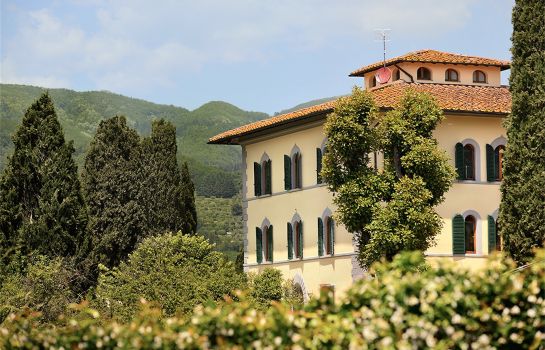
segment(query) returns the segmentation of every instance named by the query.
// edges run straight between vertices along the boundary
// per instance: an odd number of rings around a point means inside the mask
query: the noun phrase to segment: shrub
[[[402,255],[389,264],[374,264],[371,272],[374,278],[356,283],[339,303],[335,303],[326,292],[314,299],[302,310],[290,311],[288,306],[276,302],[266,311],[256,310],[251,303],[234,301],[229,298],[220,304],[214,303],[196,308],[191,321],[175,318],[158,322],[158,315],[149,310],[125,325],[112,322],[99,326],[96,321],[72,322],[68,327],[36,329],[32,314],[12,315],[0,328],[0,346],[8,349],[31,348],[95,348],[168,349],[175,348],[198,349],[220,348],[337,349],[404,349],[423,348],[446,349],[541,349],[545,341],[545,251],[541,251],[529,266],[518,270],[511,261],[502,262],[499,256],[493,258],[484,270],[470,272],[450,263],[433,268],[422,268],[423,259],[420,253]]]
[[[48,258],[44,256],[31,257],[25,273],[15,273],[5,276],[0,287],[0,320],[3,320],[8,313],[17,311],[25,307],[28,307],[41,312],[43,322],[55,322],[59,316],[67,311],[68,304],[76,301],[76,296],[71,291],[70,286],[71,280],[74,276],[74,272],[62,258]]]
[[[201,236],[190,236],[170,233],[145,239],[129,257],[128,261],[110,271],[106,271],[100,275],[94,305],[108,316],[124,321],[130,320],[140,309],[140,299],[142,298],[157,305],[164,316],[183,315],[189,314],[197,304],[210,300],[217,300],[237,289],[243,287],[244,277],[236,272],[233,263],[226,260],[221,253],[214,251],[214,246]]]
[[[283,284],[282,273],[278,270],[271,267],[266,268],[260,273],[256,275],[250,275],[250,279],[249,286],[250,284],[249,299],[256,303],[257,307],[261,309],[265,309],[270,306],[271,302],[275,301],[279,302],[282,298],[283,294]]]

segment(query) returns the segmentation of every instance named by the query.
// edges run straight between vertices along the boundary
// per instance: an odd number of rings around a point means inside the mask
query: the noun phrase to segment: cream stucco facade
[[[340,224],[335,223],[333,255],[319,254],[318,241],[318,218],[324,219],[334,213],[333,195],[324,184],[318,183],[317,171],[318,163],[317,147],[322,150],[327,142],[323,127],[327,113],[308,112],[309,118],[289,123],[280,117],[275,122],[277,126],[273,129],[266,124],[254,133],[239,132],[235,129],[232,135],[241,134],[245,137],[233,139],[225,138],[230,143],[241,144],[243,153],[243,207],[245,238],[245,270],[258,272],[270,266],[281,270],[285,278],[292,278],[301,285],[305,295],[316,295],[322,286],[333,287],[337,295],[342,294],[355,280],[363,276],[364,272],[357,263],[353,235]],[[433,133],[439,145],[449,155],[451,164],[455,167],[455,150],[457,144],[471,145],[474,151],[474,180],[456,180],[436,210],[443,220],[443,227],[433,246],[425,253],[429,261],[451,260],[469,268],[481,267],[489,253],[489,217],[496,220],[500,199],[500,182],[487,178],[487,144],[495,148],[506,143],[506,132],[502,125],[506,112],[499,113],[468,108],[464,111],[464,103],[458,103],[462,108],[445,108],[445,118]],[[399,79],[417,84],[433,83],[440,86],[455,85],[493,87],[500,87],[500,71],[506,68],[505,62],[497,66],[491,64],[461,64],[430,62],[395,62],[389,66],[392,71],[400,70]],[[454,253],[453,232],[453,219],[456,215],[471,216],[476,219],[474,234],[474,252]],[[301,156],[301,188],[286,190],[284,182],[285,173],[284,158],[298,152]],[[254,188],[254,163],[263,164],[263,160],[270,160],[271,194],[256,194]],[[288,255],[288,223],[302,221],[303,243],[303,257],[296,257]],[[355,75],[362,77],[367,89],[379,89],[372,86],[376,69]],[[265,250],[265,232],[260,230],[272,226],[272,258]],[[421,66],[431,71],[431,80],[417,81],[417,71]],[[486,83],[473,82],[473,74],[477,69],[486,75]],[[458,81],[445,81],[446,69],[454,69],[458,75]],[[468,95],[468,99],[482,99]],[[390,80],[386,85],[396,83]]]

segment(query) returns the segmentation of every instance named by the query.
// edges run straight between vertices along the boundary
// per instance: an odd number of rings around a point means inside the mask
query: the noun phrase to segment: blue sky
[[[0,78],[2,82],[75,89],[79,91],[106,90],[159,103],[170,104],[193,109],[210,100],[224,100],[245,109],[272,113],[309,100],[348,93],[354,84],[362,85],[361,80],[348,77],[348,73],[362,66],[382,59],[382,44],[376,40],[375,28],[391,28],[387,56],[391,57],[411,51],[428,48],[458,53],[505,59],[510,59],[511,11],[514,0],[236,0],[229,1],[211,0],[186,1],[178,0],[87,0],[18,1],[14,0],[1,0],[1,64]]]

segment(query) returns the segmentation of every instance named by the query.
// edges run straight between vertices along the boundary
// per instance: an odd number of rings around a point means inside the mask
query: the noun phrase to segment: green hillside
[[[81,166],[88,145],[100,121],[118,114],[126,116],[129,124],[143,135],[149,134],[151,121],[157,118],[163,118],[172,122],[177,128],[179,152],[180,158],[189,162],[193,173],[198,192],[203,195],[209,195],[208,191],[221,192],[209,194],[219,196],[233,196],[232,189],[238,190],[240,178],[240,147],[234,146],[206,145],[208,138],[225,130],[268,117],[265,113],[244,111],[228,103],[216,101],[207,103],[193,111],[170,105],[161,105],[104,91],[78,92],[66,89],[49,89],[61,122],[68,140],[73,140],[76,148],[76,160]],[[0,171],[13,147],[10,136],[15,130],[25,111],[31,104],[45,89],[38,87],[20,85],[0,84]]]
[[[313,100],[299,104],[291,108],[286,109],[279,112],[276,112],[275,115],[278,115],[292,112],[301,109],[317,105],[323,103],[338,99],[339,98],[344,96],[346,95],[340,95],[342,96],[337,96],[329,97],[318,99]]]

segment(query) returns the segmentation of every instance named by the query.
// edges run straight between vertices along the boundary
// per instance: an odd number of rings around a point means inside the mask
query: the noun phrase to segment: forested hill
[[[211,195],[231,197],[238,190],[239,168],[241,163],[239,146],[228,146],[206,145],[208,138],[222,131],[268,117],[265,113],[244,111],[228,103],[217,101],[209,102],[193,111],[170,105],[162,105],[105,91],[78,92],[66,89],[48,89],[53,100],[67,139],[75,142],[77,164],[82,165],[87,148],[100,121],[118,114],[126,116],[128,123],[144,136],[150,132],[151,119],[162,118],[169,120],[176,126],[179,151],[179,156],[183,159],[189,161],[199,193],[206,196]],[[3,168],[8,154],[12,152],[13,145],[10,137],[15,130],[26,110],[46,89],[32,86],[4,84],[0,84],[0,172]]]

